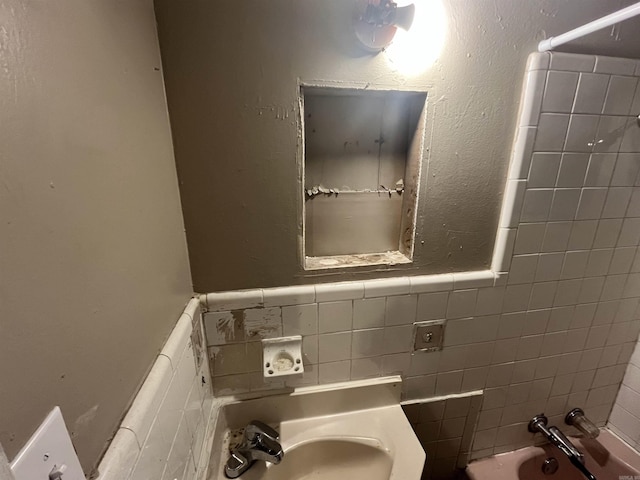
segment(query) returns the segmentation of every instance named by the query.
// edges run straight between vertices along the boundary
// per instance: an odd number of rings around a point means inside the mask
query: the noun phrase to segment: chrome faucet
[[[589,480],[597,480],[595,476],[591,474],[584,464],[585,463],[584,456],[556,426],[547,427],[548,419],[543,413],[534,417],[530,422],[527,429],[532,433],[540,432],[555,446],[563,452],[574,466]]]
[[[242,444],[236,448],[232,449],[231,454],[224,468],[225,474],[228,478],[237,478],[248,469],[257,460],[263,461],[275,464],[280,463],[284,455],[282,448],[279,442],[279,435],[277,431],[260,421],[254,420],[248,424],[244,431],[244,435]]]

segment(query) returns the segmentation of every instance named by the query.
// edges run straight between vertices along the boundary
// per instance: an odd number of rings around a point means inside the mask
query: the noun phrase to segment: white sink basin
[[[386,480],[390,478],[393,462],[393,458],[379,441],[366,438],[346,438],[312,440],[292,447],[285,452],[285,461],[278,465],[268,464],[261,462],[251,468],[240,477],[248,480],[332,480],[340,478],[371,480]]]
[[[224,466],[229,456],[229,440],[234,429],[241,428],[254,419],[268,423],[279,432],[284,454],[282,462],[276,465],[258,461],[238,478],[245,480],[331,480],[341,478],[348,480],[419,480],[424,466],[425,454],[399,404],[401,381],[398,377],[298,389],[290,394],[229,403],[221,407],[217,418],[213,448],[207,480],[224,480]]]

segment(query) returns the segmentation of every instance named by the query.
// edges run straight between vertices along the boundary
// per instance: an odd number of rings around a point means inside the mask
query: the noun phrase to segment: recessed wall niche
[[[303,86],[301,90],[301,108],[304,140],[302,152],[303,160],[302,177],[304,205],[302,211],[303,249],[304,269],[311,270],[382,264],[410,263],[412,259],[418,191],[424,144],[426,92],[386,91],[315,87]]]

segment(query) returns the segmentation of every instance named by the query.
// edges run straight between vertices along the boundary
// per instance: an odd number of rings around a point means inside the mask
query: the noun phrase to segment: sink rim
[[[228,443],[223,442],[228,436],[228,431],[247,424],[255,418],[270,424],[278,424],[283,448],[286,452],[308,443],[329,439],[353,440],[358,439],[374,439],[382,448],[376,449],[389,456],[392,464],[389,480],[418,480],[421,475],[426,455],[400,405],[401,377],[391,376],[364,381],[346,382],[339,384],[305,387],[288,394],[241,401],[233,397],[221,401],[217,414],[214,430],[214,439],[207,476],[207,480],[221,480],[225,478],[222,472],[228,455]]]
[[[285,455],[289,452],[312,443],[338,442],[345,443],[352,443],[360,445],[365,445],[379,451],[381,451],[393,458],[391,454],[392,450],[385,446],[384,442],[378,438],[365,436],[348,435],[342,434],[344,435],[329,435],[309,438],[295,443],[289,444],[284,443],[283,448]]]

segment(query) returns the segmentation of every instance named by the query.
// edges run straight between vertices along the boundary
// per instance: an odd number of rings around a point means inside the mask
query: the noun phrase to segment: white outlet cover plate
[[[64,464],[66,468],[60,480],[86,480],[83,471],[72,443],[59,407],[56,406],[21,450],[11,463],[11,469],[16,480],[49,480],[49,474]]]

